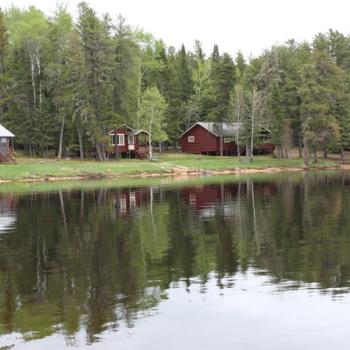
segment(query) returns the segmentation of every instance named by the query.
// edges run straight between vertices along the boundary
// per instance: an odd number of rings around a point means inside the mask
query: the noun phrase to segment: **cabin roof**
[[[137,135],[141,133],[145,133],[149,135],[149,132],[143,129],[137,129],[139,130],[134,130],[131,134]]]
[[[130,127],[125,124],[124,124],[121,126],[117,127],[109,132],[109,135],[113,135],[115,134],[115,130],[121,128],[125,128],[130,130],[131,131],[126,134],[128,135],[137,135],[141,133],[145,133],[149,135],[149,132],[143,129],[134,129]]]
[[[183,133],[179,136],[180,138],[193,128],[198,125],[202,127],[217,137],[219,137],[221,133],[221,127],[222,129],[222,136],[225,137],[230,137],[234,136],[236,131],[241,127],[242,127],[242,123],[230,123],[210,122],[197,122],[189,128]]]
[[[0,123],[0,137],[15,137],[15,135],[8,130],[3,126]]]
[[[222,123],[218,122],[198,122],[194,124],[179,136],[179,138],[180,138],[193,128],[198,125],[202,127],[217,137],[220,137],[221,128],[221,124],[222,126],[223,137],[232,137],[236,135],[237,130],[243,128],[243,123],[232,123],[226,122]],[[264,131],[270,134],[271,132],[268,128],[262,127],[261,126],[261,131]]]

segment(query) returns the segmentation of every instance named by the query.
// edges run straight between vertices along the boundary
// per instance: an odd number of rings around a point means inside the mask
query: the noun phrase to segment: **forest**
[[[245,57],[240,51],[236,54],[221,52],[217,44],[209,55],[204,52],[198,39],[192,48],[167,46],[163,41],[144,31],[129,25],[121,15],[113,19],[109,14],[99,15],[84,1],[78,5],[77,19],[73,18],[64,6],[59,6],[53,16],[48,16],[36,7],[22,9],[14,7],[0,10],[0,122],[16,135],[16,148],[31,156],[55,156],[59,159],[74,154],[81,159],[93,157],[101,161],[106,160],[109,146],[108,131],[123,123],[150,131],[153,144],[176,148],[179,135],[196,121],[238,122],[243,126],[236,138],[236,144],[248,154],[255,144],[259,128],[264,127],[271,131],[271,140],[275,145],[277,158],[289,158],[291,148],[297,148],[306,165],[311,161],[317,162],[318,153],[338,152],[344,158],[344,151],[350,147],[350,37],[334,30],[317,34],[311,42],[297,42],[293,39],[265,50],[259,57]]]

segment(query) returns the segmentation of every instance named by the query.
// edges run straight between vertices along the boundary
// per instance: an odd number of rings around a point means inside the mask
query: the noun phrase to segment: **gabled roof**
[[[115,128],[108,133],[109,135],[113,135],[115,134],[115,130],[119,128],[126,128],[132,131],[134,131],[134,129],[125,124],[123,124]]]
[[[235,136],[236,131],[244,125],[241,123],[231,123],[209,122],[197,122],[180,135],[179,138],[180,138],[197,125],[202,127],[217,137],[219,137],[221,133],[221,129],[222,131],[222,136],[225,137],[230,137]]]
[[[137,129],[139,130],[134,130],[133,133],[135,135],[137,135],[141,133],[145,133],[149,135],[149,132],[143,129]]]
[[[14,137],[16,136],[0,124],[0,137]]]
[[[113,135],[115,134],[115,130],[119,128],[126,128],[130,130],[131,131],[127,134],[130,135],[137,135],[141,133],[145,133],[149,135],[149,132],[143,129],[140,129],[136,130],[130,127],[125,124],[121,125],[122,126],[117,127],[109,132],[109,135]]]

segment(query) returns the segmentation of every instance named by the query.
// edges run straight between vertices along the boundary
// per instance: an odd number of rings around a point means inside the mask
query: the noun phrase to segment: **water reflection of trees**
[[[94,342],[105,329],[118,329],[121,321],[132,327],[139,314],[149,313],[166,295],[166,291],[175,281],[182,281],[189,286],[193,277],[199,278],[204,293],[209,274],[214,270],[219,288],[230,287],[234,280],[229,278],[239,270],[244,271],[251,267],[271,276],[274,283],[293,280],[294,287],[303,282],[317,282],[321,289],[348,288],[350,264],[349,208],[349,181],[347,177],[308,174],[298,178],[283,177],[273,182],[256,182],[245,180],[238,183],[228,183],[171,189],[159,187],[118,189],[106,189],[86,192],[82,191],[41,193],[35,193],[17,198],[16,209],[17,218],[16,229],[3,236],[0,242],[0,319],[1,333],[18,331],[30,337],[42,337],[52,333],[58,326],[70,341],[82,326],[86,329],[87,342]]]

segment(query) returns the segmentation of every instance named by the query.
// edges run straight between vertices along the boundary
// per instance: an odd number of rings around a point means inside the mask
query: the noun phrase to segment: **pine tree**
[[[83,2],[78,5],[79,15],[77,27],[81,39],[84,55],[84,62],[86,75],[85,78],[85,83],[87,87],[88,97],[88,102],[94,115],[94,119],[89,126],[89,131],[90,137],[95,146],[97,155],[97,159],[101,161],[106,160],[106,145],[108,141],[107,133],[111,123],[111,112],[110,108],[113,89],[111,79],[112,74],[111,70],[112,64],[112,47],[109,33],[110,29],[108,18],[103,21],[99,20],[94,11],[85,3]]]
[[[282,100],[280,91],[280,87],[278,81],[274,80],[272,84],[271,92],[268,109],[271,116],[271,127],[272,141],[276,147],[277,154],[278,158],[283,158],[283,138],[285,123],[284,117],[284,113],[282,107]]]

